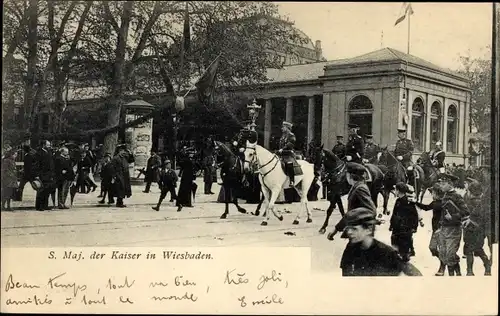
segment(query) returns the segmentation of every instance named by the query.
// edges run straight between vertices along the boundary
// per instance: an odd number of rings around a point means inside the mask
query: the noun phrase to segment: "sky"
[[[287,16],[294,22],[296,27],[308,35],[312,41],[321,40],[323,55],[327,60],[354,57],[385,47],[390,47],[407,53],[408,21],[406,20],[394,26],[403,2],[360,3],[302,2],[277,2],[281,14]],[[427,60],[439,66],[457,70],[460,64],[458,57],[462,55],[468,55],[472,57],[492,59],[487,47],[491,46],[492,30],[492,3],[412,3],[414,12],[410,20],[410,54]]]

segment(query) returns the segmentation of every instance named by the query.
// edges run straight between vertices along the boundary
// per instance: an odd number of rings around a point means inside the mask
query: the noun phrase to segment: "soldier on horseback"
[[[394,154],[396,157],[403,165],[406,168],[408,176],[410,174],[409,171],[413,174],[413,167],[412,156],[414,148],[413,142],[410,139],[406,138],[406,129],[404,128],[398,130],[398,140],[395,146]]]
[[[430,159],[433,166],[436,167],[437,171],[438,174],[443,173],[445,173],[444,161],[446,156],[445,152],[442,149],[442,144],[439,140],[435,145],[435,149],[431,150],[430,155]]]
[[[349,136],[348,141],[346,147],[346,160],[349,162],[362,163],[362,158],[364,155],[364,148],[365,146],[362,137],[357,134],[359,127],[357,124],[348,124],[349,132]]]
[[[380,151],[379,145],[373,142],[373,135],[367,134],[366,136],[365,134],[366,142],[364,152],[363,162],[365,163],[369,163],[373,162],[377,155]]]
[[[337,135],[337,144],[333,147],[332,151],[339,159],[343,160],[345,159],[346,151],[346,147],[344,143],[343,142],[343,136],[341,135]]]
[[[285,172],[288,176],[290,180],[290,187],[294,187],[294,176],[295,178],[294,163],[295,157],[294,150],[294,146],[296,141],[296,137],[291,131],[293,126],[291,123],[284,121],[282,125],[282,135],[279,142],[279,152],[285,165]]]

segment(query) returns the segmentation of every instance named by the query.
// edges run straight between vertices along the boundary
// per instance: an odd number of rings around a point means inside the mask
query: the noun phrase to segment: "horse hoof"
[[[312,223],[312,219],[310,218],[309,217],[306,221],[306,223]]]
[[[326,233],[326,229],[325,228],[321,228],[319,231],[320,234],[325,234]]]
[[[298,220],[294,220],[292,224],[294,225],[298,225],[299,223],[299,221]]]
[[[225,213],[221,215],[220,218],[221,219],[226,219],[227,217],[227,213],[226,215]]]
[[[260,214],[260,212],[258,211],[254,212],[251,212],[251,214],[255,216],[259,216]]]
[[[261,226],[267,226],[267,222],[265,221],[264,220],[261,224]]]
[[[247,212],[244,208],[240,208],[237,210],[241,213],[246,214]]]
[[[280,216],[278,217],[279,221],[283,221],[284,217],[282,216]]]

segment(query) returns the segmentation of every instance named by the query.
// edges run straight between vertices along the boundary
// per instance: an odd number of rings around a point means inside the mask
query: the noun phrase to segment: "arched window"
[[[358,95],[352,99],[349,103],[348,112],[348,123],[360,125],[359,135],[363,137],[367,134],[372,134],[372,122],[373,108],[371,100],[367,97],[363,95]]]
[[[430,122],[431,126],[430,132],[431,130],[431,144],[435,144],[437,141],[441,141],[442,136],[442,117],[441,104],[437,101],[436,101],[432,104],[431,109],[431,118]]]
[[[447,149],[446,147],[447,152],[458,153],[458,117],[458,113],[457,109],[455,105],[450,105],[447,112]]]
[[[424,105],[422,98],[417,98],[413,101],[412,108],[412,138],[416,151],[424,151],[424,138],[425,140],[424,131],[425,118]]]

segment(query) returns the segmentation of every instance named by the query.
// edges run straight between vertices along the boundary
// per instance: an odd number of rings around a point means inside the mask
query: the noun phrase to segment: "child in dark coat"
[[[161,169],[158,183],[161,190],[160,198],[156,206],[151,208],[157,211],[159,211],[161,203],[165,198],[170,191],[171,197],[171,202],[177,199],[175,189],[177,185],[178,177],[174,170],[171,167],[171,162],[167,159],[163,164]]]
[[[5,153],[2,159],[2,173],[1,177],[2,195],[2,210],[12,211],[11,205],[11,201],[14,197],[15,194],[18,187],[17,177],[17,173],[15,160],[17,156],[17,151],[11,148]]]
[[[391,217],[389,230],[392,231],[391,240],[392,246],[396,248],[404,261],[409,261],[410,257],[411,249],[413,249],[413,233],[415,233],[417,229],[419,221],[417,209],[414,204],[409,202],[407,194],[412,193],[406,184],[402,182],[396,184],[396,196],[398,197],[395,203],[393,213]]]

